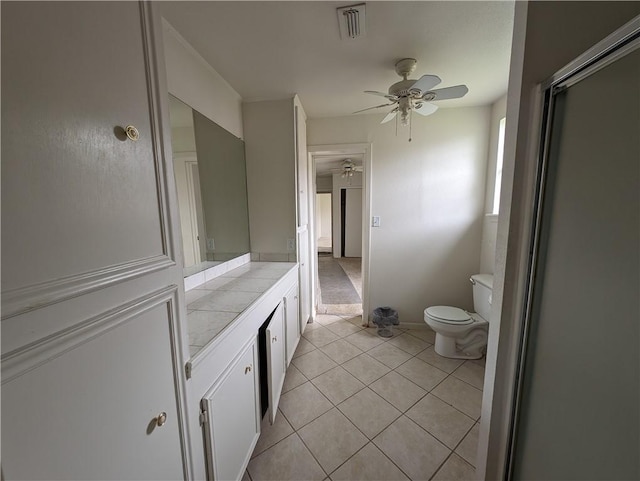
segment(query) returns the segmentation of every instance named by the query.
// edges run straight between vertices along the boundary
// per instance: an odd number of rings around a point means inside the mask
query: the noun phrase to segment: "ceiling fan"
[[[415,71],[417,60],[412,58],[405,58],[395,63],[395,72],[404,79],[388,87],[388,93],[373,91],[364,91],[367,93],[384,97],[391,102],[353,112],[355,113],[390,106],[396,105],[385,117],[381,123],[385,123],[394,119],[400,111],[400,122],[403,126],[409,124],[411,112],[415,111],[424,116],[434,113],[439,107],[429,102],[463,97],[468,91],[467,85],[460,85],[433,90],[432,89],[442,81],[437,75],[424,75],[418,80],[407,79]]]
[[[342,163],[341,173],[343,178],[353,177],[354,172],[362,172],[364,168],[360,165],[356,165],[351,159],[345,159]]]

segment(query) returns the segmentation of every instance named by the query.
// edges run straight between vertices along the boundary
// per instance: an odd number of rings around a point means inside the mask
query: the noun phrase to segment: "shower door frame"
[[[529,249],[524,296],[525,302],[521,313],[517,354],[516,375],[514,381],[514,392],[511,405],[510,424],[506,446],[505,473],[508,480],[514,479],[516,444],[521,417],[524,383],[524,373],[530,338],[535,278],[540,275],[538,261],[541,244],[542,215],[550,152],[550,141],[556,95],[566,89],[614,62],[634,50],[640,48],[640,16],[632,20],[577,58],[540,85],[541,101],[539,107],[542,117],[540,124],[539,139],[534,192],[534,202],[531,209],[532,215],[531,232],[528,242]]]

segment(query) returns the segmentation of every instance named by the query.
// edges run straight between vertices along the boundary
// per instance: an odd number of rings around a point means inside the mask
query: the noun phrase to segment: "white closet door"
[[[183,311],[182,272],[175,186],[171,167],[162,153],[171,151],[161,115],[164,111],[161,21],[150,4],[133,2],[10,2],[2,6],[2,479],[142,479],[189,479],[190,467],[184,428],[183,363],[180,322]]]

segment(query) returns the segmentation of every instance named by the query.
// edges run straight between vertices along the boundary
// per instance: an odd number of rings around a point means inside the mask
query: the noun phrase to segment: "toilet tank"
[[[470,280],[473,285],[473,293],[474,311],[484,319],[488,321],[490,317],[492,296],[493,278],[493,274],[476,274],[471,276]]]

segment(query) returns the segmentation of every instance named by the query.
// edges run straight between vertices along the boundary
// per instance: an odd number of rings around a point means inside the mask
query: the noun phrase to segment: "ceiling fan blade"
[[[429,101],[434,101],[460,98],[467,94],[468,90],[467,85],[459,85],[455,86],[433,90],[427,93],[429,94],[433,93],[436,96],[432,99]]]
[[[397,100],[398,97],[396,96],[381,92],[377,91],[364,91],[364,93],[366,93],[384,97],[391,100]]]
[[[437,85],[442,81],[438,76],[434,75],[424,75],[414,83],[408,90],[416,89],[425,92],[431,89]]]
[[[392,105],[394,105],[394,103],[386,103],[388,104],[383,104],[376,106],[367,108],[353,112],[353,114],[363,112],[369,110],[375,109]]]
[[[388,122],[394,118],[395,118],[396,115],[398,111],[398,110],[397,106],[396,108],[389,112],[381,122],[381,124]]]
[[[432,114],[438,110],[438,106],[435,105],[430,103],[417,103],[414,108],[415,112],[424,116],[427,116]]]

